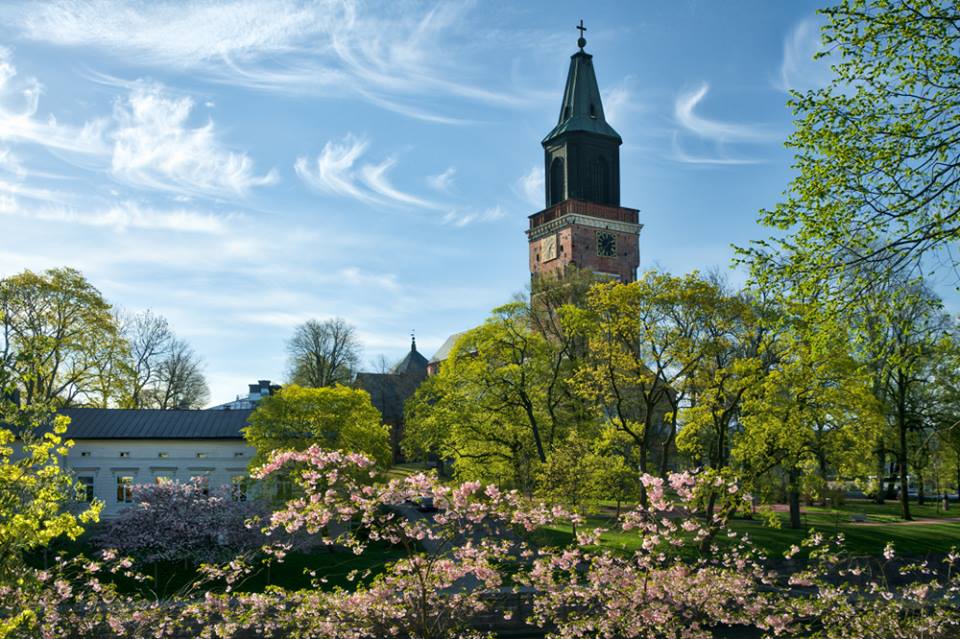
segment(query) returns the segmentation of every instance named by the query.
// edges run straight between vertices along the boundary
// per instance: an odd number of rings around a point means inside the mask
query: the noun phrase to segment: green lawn
[[[793,544],[799,544],[807,535],[810,528],[829,536],[841,532],[846,536],[848,550],[856,554],[880,556],[888,540],[892,541],[899,553],[920,558],[930,553],[945,553],[955,546],[960,548],[960,522],[941,521],[905,523],[900,520],[898,503],[888,503],[881,506],[864,501],[851,501],[837,509],[813,507],[803,507],[802,529],[789,529],[788,513],[778,513],[782,528],[777,529],[764,526],[760,519],[736,519],[731,522],[731,527],[738,532],[747,534],[772,557],[778,557]],[[637,533],[616,530],[610,513],[605,512],[601,515],[588,517],[587,527],[607,527],[612,529],[601,537],[601,546],[632,553],[639,547],[641,539]],[[569,526],[553,526],[541,532],[539,539],[542,543],[555,544],[569,543],[572,539],[572,533]],[[919,506],[911,504],[914,518],[942,519],[960,516],[960,509],[955,505],[947,513],[938,512],[934,505]],[[854,523],[850,517],[855,514],[863,514],[867,523]]]

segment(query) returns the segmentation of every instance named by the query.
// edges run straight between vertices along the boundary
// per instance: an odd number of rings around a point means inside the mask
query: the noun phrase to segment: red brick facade
[[[532,276],[563,273],[568,264],[603,275],[614,276],[625,282],[635,281],[639,263],[639,234],[641,226],[638,222],[638,210],[604,205],[577,200],[569,199],[530,216],[529,241],[529,263]],[[613,236],[615,248],[613,256],[603,256],[598,249],[598,238],[600,234]]]

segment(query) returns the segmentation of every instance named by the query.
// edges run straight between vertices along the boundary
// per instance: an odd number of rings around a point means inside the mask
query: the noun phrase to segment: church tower
[[[612,277],[624,282],[634,282],[639,264],[639,236],[642,226],[638,221],[638,210],[620,206],[619,148],[623,141],[618,133],[606,122],[591,55],[584,51],[583,24],[581,20],[578,43],[579,51],[572,55],[558,123],[542,142],[545,161],[545,209],[529,217],[528,241],[531,276],[561,275],[568,265],[591,271],[602,277]]]

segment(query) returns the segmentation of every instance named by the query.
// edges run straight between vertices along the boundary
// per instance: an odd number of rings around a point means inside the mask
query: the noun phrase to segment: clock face
[[[598,256],[609,257],[616,257],[616,239],[614,235],[610,233],[598,231],[596,235],[597,241],[597,252]]]
[[[556,235],[552,235],[545,238],[541,241],[541,252],[543,261],[550,261],[557,258],[557,239]]]

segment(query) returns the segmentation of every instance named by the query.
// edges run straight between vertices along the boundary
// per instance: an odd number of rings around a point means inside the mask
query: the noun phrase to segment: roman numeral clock
[[[620,206],[619,148],[622,143],[621,136],[606,122],[591,55],[584,51],[585,42],[581,20],[581,36],[578,41],[579,51],[572,55],[558,123],[542,142],[545,161],[545,208],[529,217],[528,239],[530,271],[533,278],[548,275],[561,276],[570,264],[598,275],[628,282],[635,280],[639,263],[639,237],[642,227],[638,219],[638,210]]]

